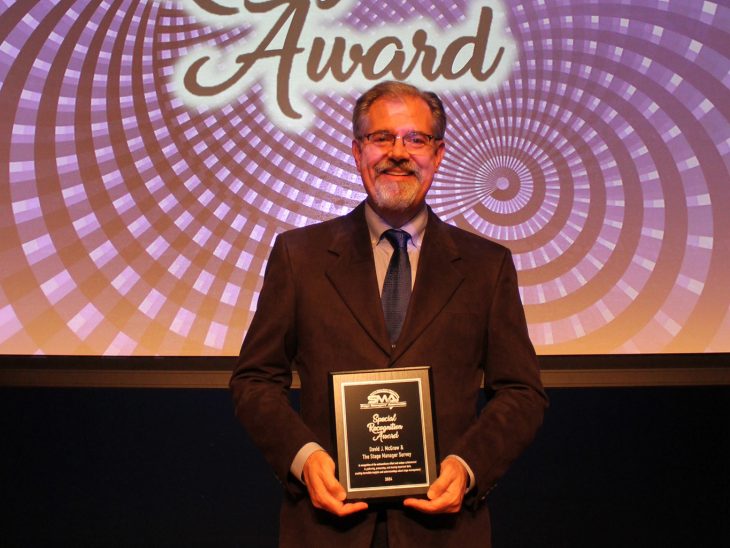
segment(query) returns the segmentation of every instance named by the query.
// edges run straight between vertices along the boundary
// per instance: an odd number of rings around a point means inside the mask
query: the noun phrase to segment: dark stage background
[[[3,546],[274,546],[276,537],[279,485],[234,418],[229,394],[226,390],[5,388],[0,388],[1,445],[0,480],[3,503],[0,525]],[[496,548],[545,547],[720,546],[730,536],[730,415],[727,410],[730,386],[713,387],[550,389],[551,407],[535,442],[490,495]]]

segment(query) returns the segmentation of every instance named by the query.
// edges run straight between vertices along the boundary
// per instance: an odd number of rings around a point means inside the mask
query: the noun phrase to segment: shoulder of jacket
[[[441,227],[449,236],[458,248],[463,252],[471,251],[480,255],[486,253],[494,255],[510,254],[510,250],[505,246],[489,239],[482,235],[457,227],[441,221]]]
[[[327,220],[288,230],[279,234],[278,238],[288,246],[306,246],[310,244],[320,247],[327,244],[337,235],[345,231],[352,225],[353,221],[350,214],[336,217]]]

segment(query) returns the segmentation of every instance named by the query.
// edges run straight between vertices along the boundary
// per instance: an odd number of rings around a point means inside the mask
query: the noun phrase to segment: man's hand
[[[344,516],[367,509],[368,505],[364,502],[344,503],[346,495],[344,487],[340,484],[334,474],[335,464],[331,457],[324,450],[317,450],[308,457],[303,468],[303,476],[313,505],[317,508],[322,509],[339,516]]]
[[[468,478],[468,473],[462,464],[455,458],[448,457],[442,462],[439,476],[429,489],[427,495],[429,500],[410,498],[404,500],[403,505],[422,512],[431,514],[444,513],[456,513],[460,511]]]

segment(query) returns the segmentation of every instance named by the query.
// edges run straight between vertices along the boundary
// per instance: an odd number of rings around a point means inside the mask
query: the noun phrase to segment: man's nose
[[[406,158],[410,156],[406,148],[403,138],[398,136],[395,141],[390,151],[390,156],[394,158]]]

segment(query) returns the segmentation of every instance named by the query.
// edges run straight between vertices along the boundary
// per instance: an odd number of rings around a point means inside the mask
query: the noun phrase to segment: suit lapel
[[[364,217],[364,204],[360,205],[344,218],[345,222],[340,225],[329,247],[329,252],[336,256],[336,260],[326,271],[327,276],[346,305],[363,328],[380,348],[387,354],[392,354],[389,361],[395,362],[421,334],[445,306],[463,280],[463,275],[455,266],[460,259],[458,250],[445,229],[442,221],[429,209],[429,218],[420,255],[416,281],[404,325],[396,349],[392,351],[383,316],[381,302],[378,290],[371,244],[367,224]]]
[[[444,223],[429,209],[429,218],[419,259],[416,281],[401,335],[391,358],[391,363],[396,361],[421,334],[446,305],[463,280],[463,274],[455,267],[460,259],[458,250],[445,228]]]
[[[345,222],[340,225],[341,230],[335,235],[329,248],[329,252],[338,257],[325,273],[346,305],[363,328],[375,342],[385,353],[390,354],[390,344],[384,321],[374,265],[373,253],[366,221],[364,215],[364,204],[360,205],[345,217]]]

